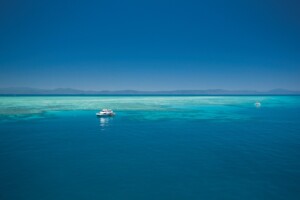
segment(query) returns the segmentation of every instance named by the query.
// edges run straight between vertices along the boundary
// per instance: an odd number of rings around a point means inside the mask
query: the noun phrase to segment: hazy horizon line
[[[86,89],[78,89],[74,88],[62,87],[50,89],[37,88],[31,87],[0,87],[0,94],[6,94],[10,95],[17,94],[57,94],[61,95],[62,94],[80,94],[84,95],[95,94],[201,94],[258,94],[300,94],[300,90],[293,90],[281,88],[276,88],[268,90],[242,89],[218,89],[220,88],[212,89],[184,89],[162,90],[144,90],[128,89],[110,90],[104,89],[100,90]]]
[[[45,90],[52,90],[67,89],[85,91],[128,91],[126,90],[135,91],[146,91],[150,92],[163,91],[185,91],[190,90],[188,91],[205,90],[217,90],[236,91],[253,91],[262,92],[276,90],[298,91],[300,91],[300,89],[290,89],[282,87],[276,87],[274,88],[261,90],[257,89],[243,89],[245,88],[239,89],[217,88],[208,88],[190,89],[191,88],[177,89],[137,89],[132,88],[120,89],[84,89],[69,87],[61,87],[43,88],[39,87],[23,86],[11,86],[1,87],[0,85],[0,89],[26,89]]]

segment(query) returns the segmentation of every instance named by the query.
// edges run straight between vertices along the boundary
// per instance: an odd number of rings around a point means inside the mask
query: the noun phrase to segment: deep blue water
[[[224,106],[217,104],[201,106],[197,105],[181,104],[164,110],[138,109],[119,109],[116,116],[112,118],[96,118],[94,110],[85,109],[65,110],[58,109],[35,116],[21,116],[2,115],[0,122],[0,199],[4,200],[81,199],[140,199],[222,199],[235,200],[270,199],[275,200],[300,199],[300,96],[286,100],[276,97],[278,101],[294,102],[286,106],[275,106],[255,108],[252,104],[248,106],[231,104]],[[185,111],[195,114],[185,118]],[[164,107],[169,105],[160,102],[159,106]]]

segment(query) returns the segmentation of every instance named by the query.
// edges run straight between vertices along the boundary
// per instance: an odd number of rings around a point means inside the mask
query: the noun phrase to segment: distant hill
[[[96,91],[92,91],[80,90],[69,88],[45,89],[30,88],[24,87],[12,87],[8,88],[0,88],[0,95],[300,95],[300,91],[294,91],[282,89],[275,89],[267,91],[243,90],[225,90],[221,89],[201,90],[182,90],[160,91],[145,91],[127,90],[107,91],[109,90]]]

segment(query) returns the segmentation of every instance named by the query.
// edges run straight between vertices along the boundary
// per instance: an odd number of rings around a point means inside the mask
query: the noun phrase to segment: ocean
[[[90,199],[119,200],[124,199],[137,200],[170,199],[174,200],[211,199],[218,200],[267,200],[300,200],[300,96],[14,96],[1,96],[0,101],[0,200],[65,200]],[[103,118],[96,117],[95,113],[104,108],[110,108],[116,112],[116,116]],[[261,107],[255,106],[255,102],[261,102]]]

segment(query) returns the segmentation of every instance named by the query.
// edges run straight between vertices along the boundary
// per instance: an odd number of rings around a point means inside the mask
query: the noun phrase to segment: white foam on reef
[[[21,116],[23,117],[35,115],[42,118],[44,113],[51,111],[64,111],[87,110],[95,111],[104,108],[110,108],[117,112],[120,111],[125,113],[129,111],[138,111],[139,118],[150,119],[173,118],[183,119],[185,118],[202,119],[210,119],[214,118],[223,119],[232,118],[230,119],[246,117],[238,111],[253,108],[253,102],[255,102],[259,99],[264,102],[264,107],[269,107],[281,105],[290,105],[294,103],[299,103],[299,97],[285,96],[287,97],[267,96],[258,97],[256,96],[21,96],[17,97],[0,97],[0,116],[5,117],[16,117]]]

